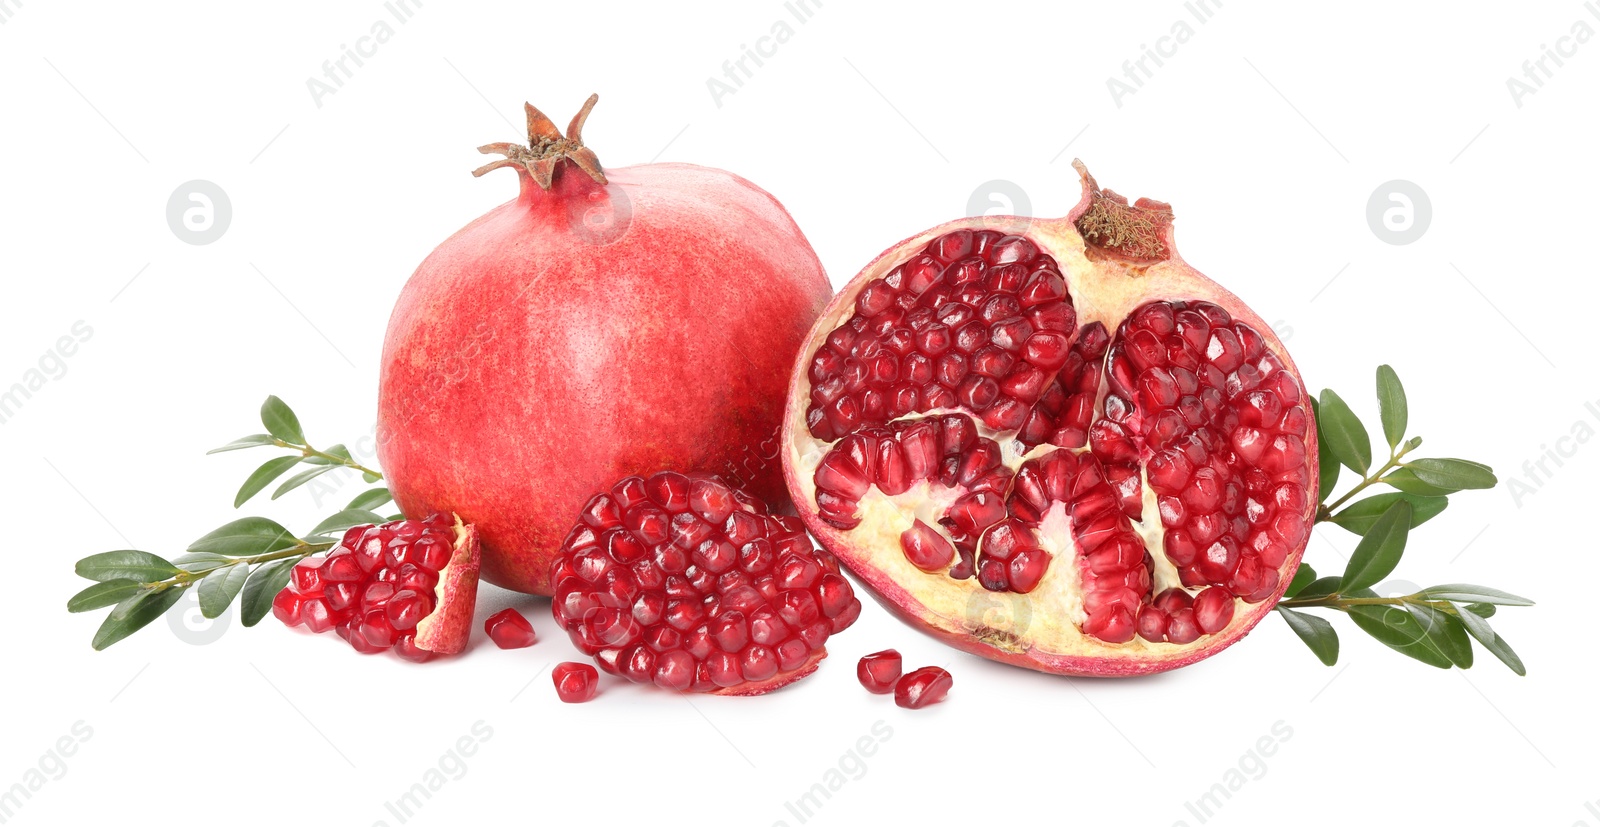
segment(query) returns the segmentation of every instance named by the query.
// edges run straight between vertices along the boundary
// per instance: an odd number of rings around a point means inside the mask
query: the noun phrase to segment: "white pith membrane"
[[[470,631],[474,611],[481,557],[481,551],[475,528],[465,524],[457,514],[454,518],[454,539],[452,558],[440,572],[433,590],[435,610],[420,620],[415,628],[418,647],[441,654],[453,654],[464,650]]]
[[[962,579],[917,568],[901,549],[901,535],[919,520],[950,542],[952,534],[938,521],[964,492],[926,479],[891,497],[872,485],[856,504],[857,527],[841,531],[813,513],[805,515],[813,532],[892,606],[951,636],[983,644],[971,650],[990,656],[1023,655],[1022,661],[1054,671],[1089,670],[1094,660],[1114,658],[1126,664],[1106,670],[1111,674],[1152,672],[1191,661],[1240,637],[1274,603],[1296,565],[1304,544],[1288,549],[1276,595],[1250,604],[1235,597],[1232,619],[1223,628],[1189,643],[1150,642],[1137,634],[1126,643],[1108,643],[1079,630],[1087,618],[1080,556],[1064,503],[1052,502],[1033,535],[1051,557],[1051,562],[1035,588],[1025,594],[984,589],[976,576]],[[1154,264],[1130,264],[1098,254],[1092,261],[1074,222],[1089,201],[1093,181],[1085,175],[1085,202],[1065,220],[1031,221],[1020,231],[1011,219],[972,219],[939,227],[905,241],[863,271],[830,306],[816,326],[792,382],[783,443],[790,487],[796,502],[817,503],[816,468],[835,443],[814,438],[806,420],[812,386],[807,371],[810,355],[826,345],[827,335],[851,319],[864,288],[921,252],[930,241],[960,229],[993,229],[1026,237],[1060,266],[1079,330],[1098,320],[1117,344],[1125,318],[1150,301],[1213,301],[1225,305],[1235,322],[1254,328],[1284,371],[1294,374],[1293,362],[1268,326],[1224,290],[1189,268],[1175,253]],[[1138,461],[1143,504],[1140,520],[1124,520],[1150,553],[1150,588],[1146,600],[1172,587],[1182,588],[1178,567],[1166,555],[1157,491],[1148,483],[1149,448],[1144,448]],[[1062,449],[1046,443],[1026,449],[1013,438],[1017,430],[995,431],[973,411],[947,407],[907,414],[891,421],[915,421],[952,413],[968,416],[981,436],[1000,445],[1003,465],[1014,474],[1027,461]],[[1315,481],[1315,425],[1305,438],[1308,480]],[[1105,416],[1104,401],[1111,382],[1105,378],[1095,401],[1095,422]],[[1104,376],[1113,347],[1092,369]],[[1308,527],[1315,508],[1313,495],[1302,517]],[[1185,589],[1192,598],[1206,589],[1199,586]],[[1072,452],[1091,454],[1087,445]]]

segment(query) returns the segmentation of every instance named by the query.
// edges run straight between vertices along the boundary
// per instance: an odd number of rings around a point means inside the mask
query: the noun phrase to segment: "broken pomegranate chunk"
[[[480,551],[475,530],[450,515],[440,514],[420,520],[401,520],[377,526],[359,526],[347,530],[340,543],[324,556],[305,558],[293,567],[289,584],[274,597],[273,613],[288,626],[304,625],[315,634],[332,630],[359,652],[374,653],[390,649],[409,661],[462,652],[467,642],[476,598]]]
[[[552,566],[554,617],[578,647],[611,673],[672,690],[731,694],[762,694],[810,674],[826,654],[825,640],[854,623],[862,607],[832,554],[816,548],[796,517],[770,515],[763,503],[713,477],[693,477],[669,471],[647,477],[627,477],[588,502]]]

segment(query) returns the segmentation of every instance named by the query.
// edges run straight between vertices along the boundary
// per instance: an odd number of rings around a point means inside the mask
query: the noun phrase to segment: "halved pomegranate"
[[[374,653],[390,648],[406,660],[423,661],[434,655],[451,655],[464,651],[470,635],[478,584],[481,552],[476,530],[450,514],[437,514],[427,518],[351,528],[326,556],[309,557],[294,565],[289,583],[273,600],[274,615],[288,626],[304,625],[313,632],[334,631],[360,653]]]
[[[1215,653],[1243,636],[1283,594],[1304,550],[1316,511],[1317,448],[1312,413],[1294,362],[1268,325],[1235,296],[1190,267],[1174,252],[1169,205],[1145,199],[1133,203],[1099,186],[1077,162],[1083,198],[1065,219],[968,218],[930,229],[887,250],[836,296],[813,329],[792,378],[783,438],[786,480],[807,527],[893,611],[959,648],[1005,662],[1063,674],[1135,675],[1177,668]]]
[[[824,642],[856,621],[862,607],[831,553],[815,548],[797,517],[770,515],[765,504],[714,477],[692,477],[669,471],[646,477],[627,477],[591,499],[552,564],[553,615],[575,644],[609,673],[674,690],[743,696],[765,693],[811,674],[826,655]]]

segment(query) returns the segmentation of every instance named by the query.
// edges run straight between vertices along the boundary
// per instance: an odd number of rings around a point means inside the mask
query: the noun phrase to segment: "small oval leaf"
[[[1410,528],[1414,528],[1442,512],[1449,505],[1446,497],[1425,497],[1396,492],[1390,492],[1372,496],[1352,503],[1331,517],[1331,521],[1358,535],[1366,534],[1382,514],[1395,503],[1403,500],[1411,504],[1413,511]]]
[[[1338,462],[1364,477],[1371,466],[1371,442],[1365,427],[1342,399],[1333,390],[1325,389],[1321,395],[1318,409],[1320,416],[1318,423],[1320,441],[1325,441]]]
[[[1339,647],[1337,634],[1330,623],[1321,617],[1295,611],[1279,606],[1277,610],[1284,618],[1290,627],[1313,652],[1324,665],[1331,666],[1337,662]]]
[[[1402,500],[1394,503],[1378,517],[1358,544],[1346,567],[1340,588],[1343,593],[1371,587],[1392,572],[1403,555],[1414,510],[1409,502]]]
[[[1426,633],[1431,644],[1459,668],[1466,669],[1473,665],[1473,653],[1465,628],[1455,616],[1430,606],[1408,603],[1407,608]]]
[[[1284,595],[1285,600],[1296,596],[1305,588],[1317,579],[1316,573],[1312,567],[1308,564],[1301,562],[1296,570],[1292,580]]]
[[[147,590],[128,598],[118,605],[100,626],[92,640],[94,650],[102,650],[127,637],[161,616],[178,601],[182,594],[183,589],[170,588],[153,594]],[[122,610],[123,604],[128,604],[127,610]]]
[[[1318,437],[1318,502],[1325,503],[1329,500],[1338,482],[1341,466],[1333,455],[1326,439],[1321,437],[1321,416],[1319,404],[1316,398],[1308,396],[1314,416]]]
[[[232,522],[213,531],[191,544],[188,551],[199,553],[212,553],[238,557],[254,556],[293,547],[300,542],[287,529],[269,519],[258,517],[246,517]]]
[[[241,600],[241,621],[245,627],[255,626],[270,610],[273,599],[288,583],[293,567],[301,558],[286,558],[258,566],[245,583]]]
[[[1431,600],[1441,600],[1453,602],[1465,602],[1514,606],[1534,606],[1534,602],[1525,598],[1492,588],[1466,584],[1448,584],[1424,589],[1420,594]]]
[[[256,469],[247,479],[236,494],[234,507],[238,508],[276,479],[281,476],[300,462],[302,458],[295,456],[286,456],[269,460]]]
[[[1520,676],[1526,676],[1526,669],[1520,658],[1504,640],[1490,626],[1485,620],[1468,607],[1468,611],[1459,612],[1459,620],[1468,633],[1488,651],[1499,659],[1516,674]]]
[[[353,527],[377,525],[385,521],[378,515],[370,511],[358,509],[347,509],[325,519],[312,530],[307,537],[314,537],[343,532]]]
[[[298,418],[289,406],[276,396],[269,396],[260,409],[261,419],[264,426],[270,434],[284,441],[299,445],[305,445],[305,439]]]
[[[1422,482],[1409,468],[1400,467],[1384,475],[1382,481],[1402,492],[1422,496],[1442,496],[1454,493],[1459,489],[1441,487]]]
[[[1404,464],[1419,481],[1438,487],[1459,490],[1483,489],[1492,488],[1498,481],[1489,466],[1470,461],[1450,458],[1426,458],[1409,461]]]
[[[341,466],[325,465],[308,469],[297,474],[287,480],[272,494],[271,499],[276,500],[280,498],[285,494],[328,472],[335,470]]]
[[[119,550],[92,555],[78,561],[75,567],[76,574],[91,580],[104,581],[119,579],[133,580],[143,583],[162,581],[179,573],[179,569],[169,561],[151,553],[134,550]]]
[[[139,581],[126,579],[115,579],[92,584],[69,599],[67,606],[69,612],[85,612],[114,605],[131,596],[143,586]]]
[[[1342,578],[1337,576],[1330,576],[1316,579],[1302,589],[1295,597],[1299,600],[1314,600],[1338,593]]]
[[[1434,648],[1425,631],[1408,611],[1390,606],[1363,606],[1350,606],[1347,611],[1353,622],[1365,632],[1394,650],[1432,666],[1444,669],[1450,668],[1453,664],[1445,655]]]
[[[372,511],[392,501],[392,493],[386,488],[376,488],[363,492],[353,499],[347,507],[349,509]]]
[[[255,434],[239,438],[223,446],[207,451],[208,455],[256,447],[276,445],[276,438],[268,434]]]
[[[1408,422],[1408,409],[1406,396],[1398,376],[1391,366],[1385,364],[1377,367],[1377,395],[1379,404],[1380,420],[1388,445],[1393,449],[1399,446],[1404,437]]]
[[[198,600],[203,616],[207,618],[216,618],[225,612],[235,599],[250,573],[248,564],[236,564],[212,572],[201,581],[198,587]]]

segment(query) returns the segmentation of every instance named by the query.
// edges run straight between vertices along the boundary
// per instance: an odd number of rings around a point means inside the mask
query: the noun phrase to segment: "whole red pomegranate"
[[[597,98],[591,96],[564,134],[538,110],[527,105],[529,145],[491,144],[479,150],[506,155],[474,173],[511,166],[521,178],[521,195],[474,221],[440,245],[418,268],[396,302],[384,345],[379,410],[379,456],[396,499],[407,514],[454,512],[477,527],[483,542],[483,577],[494,584],[520,591],[550,595],[549,563],[587,497],[620,478],[665,467],[720,474],[770,502],[786,501],[777,454],[787,375],[805,334],[832,292],[820,263],[795,222],[771,195],[729,172],[685,164],[656,164],[605,170],[581,138],[582,126]]]
[[[1077,163],[1084,197],[1064,220],[969,218],[941,225],[894,246],[865,268],[832,302],[814,327],[792,378],[783,435],[783,460],[790,492],[807,526],[891,611],[959,648],[996,660],[1056,673],[1119,676],[1174,669],[1216,653],[1247,633],[1284,592],[1305,548],[1316,510],[1317,448],[1312,412],[1295,365],[1273,331],[1239,299],[1186,264],[1174,250],[1169,206],[1145,198],[1133,203],[1098,185]]]

